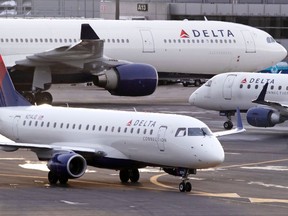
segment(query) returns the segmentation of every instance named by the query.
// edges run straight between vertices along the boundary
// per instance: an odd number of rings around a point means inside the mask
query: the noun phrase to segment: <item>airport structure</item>
[[[179,20],[185,19],[194,20],[204,19],[204,15],[209,20],[215,20],[230,21],[248,25],[262,29],[269,33],[288,49],[288,0],[140,0],[136,1],[132,0],[51,0],[0,0],[0,16],[13,17],[79,17],[111,19],[115,19],[115,13],[117,6],[117,2],[119,2],[119,19],[133,19],[164,20],[168,19]]]

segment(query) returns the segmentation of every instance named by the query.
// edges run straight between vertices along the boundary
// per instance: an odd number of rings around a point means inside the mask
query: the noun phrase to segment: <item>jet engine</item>
[[[86,161],[81,155],[77,154],[74,152],[71,152],[67,153],[56,153],[48,163],[48,167],[52,173],[56,176],[69,179],[74,178],[78,178],[82,176],[85,173],[87,165]]]
[[[163,168],[163,170],[167,173],[171,175],[178,176],[184,176],[187,169],[181,168]],[[196,169],[190,169],[188,170],[189,174],[196,174]]]
[[[102,87],[109,91],[112,95],[123,96],[144,96],[152,94],[155,90],[157,86],[158,82],[158,75],[156,70],[153,66],[146,64],[124,64],[115,67],[102,73],[97,75],[93,81],[95,85]]]
[[[256,127],[274,127],[276,123],[277,124],[284,122],[284,119],[281,119],[281,117],[279,113],[271,109],[259,107],[252,107],[254,108],[250,108],[247,112],[247,116],[246,117],[249,124]]]

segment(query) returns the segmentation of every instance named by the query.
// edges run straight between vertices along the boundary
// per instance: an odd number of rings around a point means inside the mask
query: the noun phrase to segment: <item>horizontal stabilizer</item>
[[[82,24],[81,27],[81,37],[80,35],[81,40],[94,40],[101,39],[98,36],[89,24]]]

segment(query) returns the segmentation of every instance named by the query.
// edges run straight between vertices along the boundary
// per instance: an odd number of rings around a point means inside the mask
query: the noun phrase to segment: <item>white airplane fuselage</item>
[[[276,101],[280,103],[287,104],[288,86],[288,78],[287,74],[272,74],[256,73],[236,72],[231,73],[226,73],[220,74],[215,76],[209,80],[202,86],[192,93],[189,99],[190,104],[198,107],[211,110],[222,111],[230,111],[235,109],[235,107],[239,107],[240,110],[248,110],[249,108],[257,106],[257,105],[251,101],[256,99],[266,83],[269,83],[268,89],[265,98],[269,101]]]
[[[261,30],[240,24],[215,21],[118,21],[112,20],[40,19],[0,19],[0,51],[7,66],[10,67],[14,65],[16,61],[25,59],[28,56],[65,45],[73,44],[79,41],[81,24],[88,22],[100,38],[105,40],[104,49],[104,55],[117,59],[150,64],[154,66],[158,72],[174,72],[212,75],[230,71],[255,71],[260,70],[275,64],[286,57],[287,51],[268,34]]]
[[[18,143],[29,143],[55,145],[58,143],[64,148],[66,142],[68,148],[73,149],[73,143],[77,144],[77,148],[102,149],[106,153],[105,158],[111,158],[115,159],[139,162],[140,164],[173,167],[179,167],[195,169],[213,167],[218,165],[224,161],[224,152],[220,143],[204,123],[194,118],[180,115],[133,112],[106,110],[75,108],[52,107],[44,105],[36,107],[31,106],[27,107],[12,107],[0,108],[0,130],[1,134]],[[179,132],[179,128],[186,131],[190,128],[204,128],[209,132],[204,135],[193,135],[183,134]],[[52,155],[46,155],[48,159]]]

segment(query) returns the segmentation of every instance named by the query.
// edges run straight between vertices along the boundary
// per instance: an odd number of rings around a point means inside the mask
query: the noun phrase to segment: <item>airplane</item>
[[[219,112],[221,116],[226,116],[227,120],[223,125],[225,129],[230,129],[234,126],[230,118],[235,114],[234,107],[239,107],[241,112],[247,112],[247,120],[250,125],[260,127],[272,127],[276,124],[282,123],[287,119],[287,115],[280,108],[270,107],[254,107],[257,105],[253,101],[257,98],[265,84],[269,82],[269,89],[267,90],[266,97],[268,101],[276,101],[284,104],[287,102],[288,88],[287,82],[288,78],[287,74],[273,74],[259,73],[237,72],[230,73],[224,73],[215,76],[209,80],[202,86],[192,93],[189,98],[189,102],[191,105],[210,110],[220,111]]]
[[[286,62],[281,62],[277,63],[277,64],[270,67],[264,69],[258,72],[263,73],[274,73],[272,74],[278,73],[287,74],[288,72],[288,63]]]
[[[78,178],[84,175],[87,166],[119,170],[119,175],[121,182],[138,182],[140,175],[138,169],[147,166],[154,166],[161,167],[169,174],[183,177],[179,186],[180,192],[189,192],[192,188],[188,178],[189,174],[196,174],[196,170],[217,166],[224,161],[224,151],[217,137],[246,131],[243,127],[239,110],[237,129],[212,133],[206,124],[195,118],[182,115],[111,110],[82,108],[54,107],[48,104],[36,106],[32,105],[19,93],[15,89],[1,57],[0,58],[0,134],[9,140],[0,142],[1,150],[11,152],[23,148],[35,152],[39,160],[48,161],[47,165],[49,169],[48,178],[50,184],[66,184],[68,180]]]
[[[2,55],[17,90],[33,103],[52,103],[53,97],[49,92],[45,92],[52,84],[63,83],[72,83],[91,82],[106,89],[113,95],[126,96],[141,96],[153,93],[157,85],[158,75],[163,74],[187,73],[200,78],[209,78],[216,74],[231,71],[257,71],[275,64],[283,59],[287,54],[286,49],[275,41],[271,35],[259,29],[240,24],[217,21],[146,21],[70,19],[24,19],[18,18],[8,19],[0,19],[0,51]],[[133,86],[127,90],[128,86]]]

